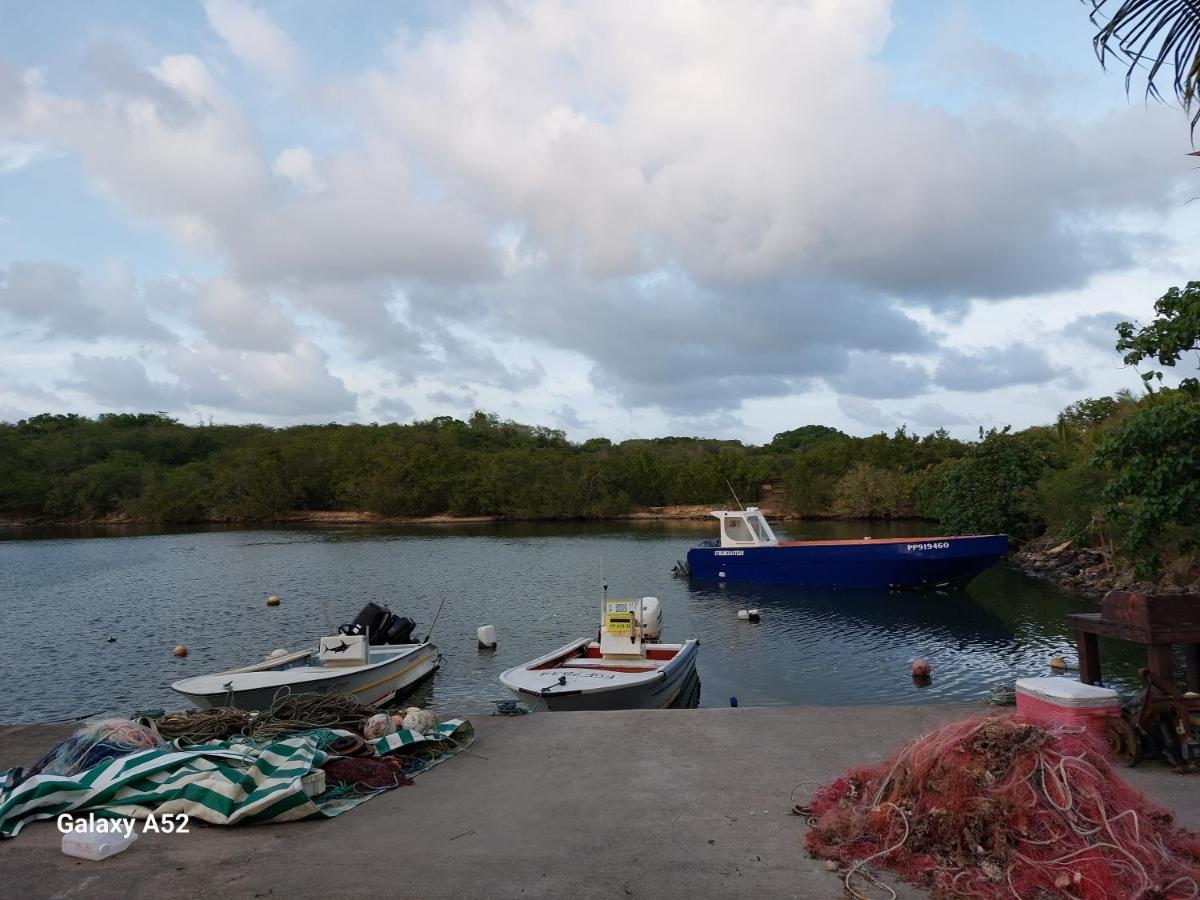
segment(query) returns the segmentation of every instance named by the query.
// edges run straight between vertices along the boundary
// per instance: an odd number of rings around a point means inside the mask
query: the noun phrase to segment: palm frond
[[[1084,0],[1092,5],[1091,19],[1099,28],[1093,42],[1099,60],[1105,68],[1112,56],[1127,64],[1125,89],[1129,90],[1139,70],[1145,71],[1146,95],[1162,100],[1158,82],[1160,76],[1166,77],[1164,66],[1170,71],[1171,90],[1187,112],[1195,109],[1192,118],[1193,132],[1200,121],[1200,105],[1197,101],[1197,90],[1200,83],[1200,0]]]

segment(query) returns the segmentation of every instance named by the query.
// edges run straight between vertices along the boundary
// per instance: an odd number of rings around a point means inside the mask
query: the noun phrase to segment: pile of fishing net
[[[1015,897],[1030,900],[1045,898],[1191,898],[1200,896],[1200,838],[1175,826],[1170,813],[1151,804],[1114,774],[1097,744],[1078,727],[1045,728],[1010,717],[974,718],[956,722],[916,739],[879,767],[853,770],[816,793],[805,811],[813,826],[805,841],[811,854],[846,865],[845,883],[852,896],[869,896],[874,879],[866,871],[867,865],[888,867],[905,881],[931,888],[935,896]]]
[[[68,739],[59,743],[27,771],[11,770],[8,781],[14,785],[39,774],[71,776],[81,773],[106,760],[157,747],[160,741],[152,730],[136,722],[122,719],[107,719],[84,724]]]

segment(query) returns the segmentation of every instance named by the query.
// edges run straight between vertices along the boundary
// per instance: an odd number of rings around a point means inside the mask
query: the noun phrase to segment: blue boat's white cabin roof
[[[760,510],[756,507],[749,507],[743,510],[724,510],[714,511],[710,514],[719,519],[721,524],[721,547],[732,547],[778,546],[779,542]]]

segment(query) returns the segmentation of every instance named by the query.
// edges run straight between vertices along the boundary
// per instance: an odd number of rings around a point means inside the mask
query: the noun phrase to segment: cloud
[[[41,144],[18,141],[0,141],[0,175],[15,173],[32,165],[36,162],[56,155],[52,149]]]
[[[749,398],[787,395],[808,389],[813,378],[847,368],[849,349],[913,354],[933,350],[934,344],[919,324],[889,304],[880,304],[871,295],[829,282],[795,280],[738,289],[719,289],[694,283],[683,273],[662,273],[649,278],[596,280],[536,269],[501,286],[452,295],[440,291],[442,313],[466,317],[499,333],[513,334],[581,354],[592,362],[591,383],[632,407],[657,406],[677,416],[734,408]],[[417,309],[433,301],[419,291],[410,300]]]
[[[628,411],[653,410],[661,422],[705,422],[725,428],[749,400],[793,396],[828,383],[846,415],[872,425],[895,419],[868,401],[921,396],[932,384],[968,392],[1049,381],[1068,387],[1074,375],[1030,345],[939,350],[933,319],[960,319],[970,304],[1056,292],[1166,252],[1155,240],[1187,174],[1176,113],[1133,105],[1079,117],[1050,111],[1058,95],[1033,103],[1037,89],[1061,87],[1033,66],[963,30],[949,35],[927,77],[966,101],[943,106],[906,99],[883,50],[893,26],[888,0],[671,4],[478,4],[399,33],[385,54],[324,80],[303,71],[300,47],[259,6],[234,0],[207,0],[208,22],[244,66],[231,66],[209,37],[152,51],[106,40],[91,44],[83,77],[41,78],[0,66],[0,142],[74,153],[94,188],[128,219],[164,230],[199,274],[112,287],[104,295],[69,265],[33,273],[11,266],[0,299],[10,319],[67,339],[174,340],[155,316],[190,318],[203,337],[170,360],[153,358],[177,377],[183,402],[257,414],[299,416],[308,390],[314,417],[353,410],[357,398],[332,371],[368,360],[397,384],[462,385],[444,397],[461,401],[489,388],[519,396],[554,381],[568,365]],[[259,101],[266,76],[270,113]]]
[[[901,418],[920,426],[938,428],[969,424],[970,420],[958,414],[935,402],[923,402],[912,412],[901,414]]]
[[[297,338],[294,326],[272,302],[266,291],[249,289],[229,279],[214,279],[204,286],[195,304],[194,319],[213,343],[224,348],[243,350],[284,351],[290,348]]]
[[[1115,326],[1121,322],[1133,321],[1136,317],[1128,314],[1112,311],[1108,311],[1079,315],[1062,328],[1062,337],[1079,340],[1096,348],[1114,354],[1113,359],[1116,360],[1115,347],[1117,340]]]
[[[310,341],[298,340],[285,352],[253,352],[229,350],[202,343],[171,355],[163,363],[181,383],[187,401],[194,406],[207,406],[286,418],[334,417],[354,411],[357,397],[346,388],[343,380],[328,371],[326,353]]]
[[[881,410],[874,404],[868,400],[859,397],[849,396],[838,396],[837,405],[840,411],[849,418],[859,423],[878,429],[891,429],[895,423],[895,417]]]
[[[107,264],[95,275],[85,278],[77,271],[60,263],[19,261],[11,263],[6,272],[0,272],[0,310],[14,320],[42,326],[44,337],[64,336],[91,343],[102,337],[111,336],[154,342],[170,342],[175,336],[149,316],[139,295],[139,286],[128,267],[115,262]]]
[[[1128,264],[1137,239],[1094,218],[1114,209],[1166,210],[1183,170],[1152,163],[1178,126],[1175,119],[1130,108],[1089,123],[1014,116],[984,106],[967,116],[897,98],[875,57],[889,32],[888,3],[875,0],[836,4],[756,3],[644,8],[615,3],[587,7],[555,2],[505,9],[476,7],[447,31],[401,36],[388,67],[360,79],[370,119],[394,141],[418,148],[428,165],[504,219],[524,222],[528,238],[554,257],[577,259],[589,275],[626,275],[670,259],[704,282],[745,282],[815,273],[938,302],[957,302],[969,296],[1000,297],[1080,285],[1094,272]],[[1108,151],[1113,139],[1123,143],[1120,163]]]
[[[407,401],[400,397],[386,397],[377,401],[374,406],[375,415],[382,420],[398,422],[408,421],[412,419],[415,411]]]
[[[71,355],[70,373],[73,377],[57,382],[61,387],[85,394],[106,407],[117,409],[169,409],[179,406],[183,395],[178,385],[150,379],[142,362],[132,357],[92,356],[75,353]]]
[[[1005,347],[992,347],[969,353],[951,349],[942,352],[934,376],[935,383],[949,390],[975,392],[1022,384],[1043,384],[1053,381],[1066,380],[1069,384],[1078,378],[1068,367],[1051,364],[1043,351],[1027,344],[1016,343]]]
[[[551,415],[557,422],[566,427],[578,431],[591,427],[591,423],[585,419],[581,418],[577,410],[573,406],[564,404],[551,412]]]
[[[272,165],[272,173],[289,181],[302,191],[313,192],[325,189],[326,185],[317,174],[313,154],[305,147],[292,147],[281,151]]]
[[[21,381],[7,372],[0,370],[0,392],[27,400],[33,400],[57,404],[62,403],[60,398],[36,384]]]
[[[271,18],[267,13],[251,4],[232,0],[204,0],[203,6],[210,24],[234,54],[246,64],[262,72],[276,82],[290,82],[296,77],[300,66],[300,51],[291,39]]]
[[[867,353],[855,352],[848,355],[845,371],[838,375],[825,378],[833,389],[840,393],[879,399],[883,398],[906,397],[925,392],[931,381],[929,373],[923,366],[899,360],[882,353]]]
[[[427,393],[426,397],[431,402],[441,406],[459,410],[477,408],[477,397],[473,392],[465,391],[461,393],[455,393],[442,389]]]

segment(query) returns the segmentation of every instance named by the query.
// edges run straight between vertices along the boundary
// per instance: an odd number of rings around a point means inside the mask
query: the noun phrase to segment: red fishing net
[[[1121,900],[1128,898],[1194,898],[1200,896],[1200,838],[1175,826],[1170,813],[1151,804],[1114,774],[1099,747],[1079,728],[1044,728],[1009,717],[986,717],[956,722],[916,739],[879,767],[853,770],[816,793],[807,810],[816,821],[805,842],[811,854],[844,864],[846,884],[854,896],[866,896],[871,887],[865,866],[886,866],[906,881],[931,888],[935,896],[1013,897],[1029,900],[1058,897]]]

